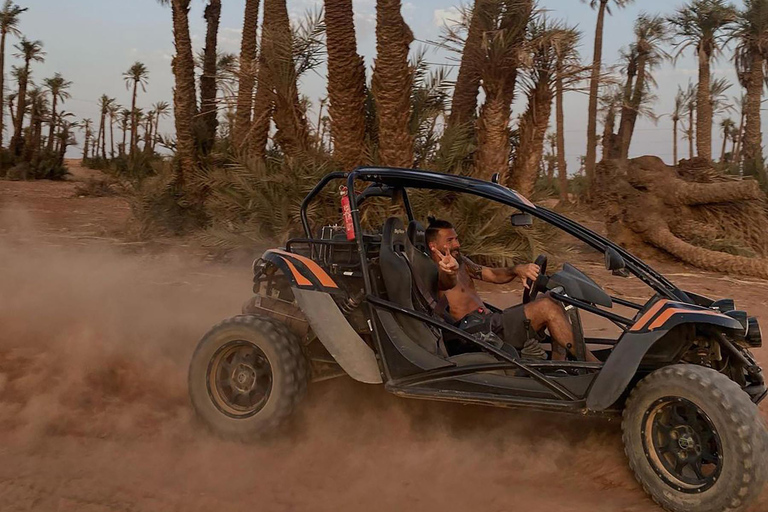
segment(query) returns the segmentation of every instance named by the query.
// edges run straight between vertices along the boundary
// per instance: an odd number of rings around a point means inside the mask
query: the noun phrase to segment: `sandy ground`
[[[188,404],[185,381],[187,365],[196,342],[211,325],[237,312],[250,293],[250,268],[209,263],[184,248],[161,252],[138,251],[118,239],[130,212],[121,198],[76,198],[73,182],[0,182],[0,462],[0,511],[311,511],[372,510],[639,512],[660,510],[642,492],[629,471],[622,450],[618,421],[613,421],[397,399],[380,388],[342,379],[312,385],[306,402],[282,435],[268,442],[245,445],[214,439],[195,422]],[[705,294],[734,297],[738,304],[768,321],[768,282],[703,273],[668,263],[659,265],[672,279]],[[605,286],[635,297],[648,295],[638,281],[604,276],[597,262],[575,254],[579,266]],[[487,289],[488,296],[503,307],[519,299],[516,290]],[[589,331],[608,334],[611,324],[589,322]],[[751,511],[768,510],[768,490]],[[768,350],[761,349],[757,357],[768,361]]]

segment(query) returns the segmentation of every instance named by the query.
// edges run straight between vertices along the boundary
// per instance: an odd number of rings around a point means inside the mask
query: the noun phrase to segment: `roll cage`
[[[307,212],[308,206],[331,181],[344,179],[349,195],[355,233],[363,233],[358,207],[359,197],[388,196],[394,191],[401,195],[409,222],[415,218],[408,197],[407,189],[430,189],[469,194],[501,203],[516,208],[556,227],[575,237],[601,253],[610,248],[617,252],[624,260],[626,270],[652,288],[660,297],[690,303],[694,302],[687,294],[641,260],[610,240],[549,209],[534,204],[515,191],[498,184],[470,177],[451,175],[429,171],[386,167],[360,167],[350,172],[333,172],[324,176],[304,199],[301,206],[301,219],[304,231],[308,240],[313,238]],[[371,183],[371,187],[377,187],[379,191],[372,193],[354,193],[356,183],[361,181]],[[363,263],[362,270],[367,294],[371,293],[370,277],[367,266]],[[359,255],[364,263],[366,252],[362,237],[356,237]],[[618,304],[641,310],[642,305],[611,297]]]

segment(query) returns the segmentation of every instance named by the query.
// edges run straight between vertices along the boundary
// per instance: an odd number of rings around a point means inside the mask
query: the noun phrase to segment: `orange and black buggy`
[[[345,375],[368,384],[383,384],[387,391],[404,397],[587,414],[622,414],[623,439],[630,466],[646,491],[668,511],[701,511],[742,510],[759,494],[768,476],[768,435],[756,405],[767,395],[764,374],[749,350],[762,344],[759,322],[726,299],[714,300],[680,288],[620,246],[560,214],[537,205],[495,182],[419,170],[369,167],[326,175],[302,202],[301,216],[305,237],[288,240],[284,248],[267,250],[253,265],[255,295],[246,302],[241,313],[214,326],[201,340],[190,363],[189,386],[192,403],[200,419],[219,435],[242,439],[274,432],[299,404],[310,381]],[[610,295],[585,274],[569,263],[547,276],[545,255],[536,260],[542,271],[523,301],[545,292],[564,305],[574,332],[576,356],[564,361],[522,357],[515,348],[489,336],[465,333],[433,311],[439,273],[426,248],[423,226],[415,216],[408,195],[426,190],[472,195],[476,201],[493,201],[509,209],[511,230],[539,221],[557,227],[604,255],[607,272],[638,279],[652,289],[652,297],[644,305]],[[310,226],[308,210],[328,190],[343,190],[342,204],[346,226]],[[362,230],[361,206],[377,197],[399,204],[402,217],[391,216],[377,230]],[[619,326],[617,339],[584,337],[581,318],[586,314],[601,316]],[[587,362],[583,356],[588,344],[600,362]]]

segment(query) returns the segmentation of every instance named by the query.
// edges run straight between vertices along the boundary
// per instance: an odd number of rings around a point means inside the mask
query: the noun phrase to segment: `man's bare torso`
[[[477,292],[465,258],[461,257],[460,266],[457,276],[457,284],[452,289],[439,292],[447,298],[451,316],[456,320],[459,320],[468,314],[480,308],[484,307],[484,303]]]

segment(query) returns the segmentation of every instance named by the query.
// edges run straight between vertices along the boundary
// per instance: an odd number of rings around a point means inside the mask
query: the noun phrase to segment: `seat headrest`
[[[397,252],[402,252],[405,248],[408,242],[406,230],[401,219],[397,217],[390,217],[385,221],[382,232],[382,247]]]
[[[426,241],[425,233],[425,229],[421,223],[415,219],[409,222],[407,229],[407,236],[413,246],[423,252],[428,254],[429,252]]]

